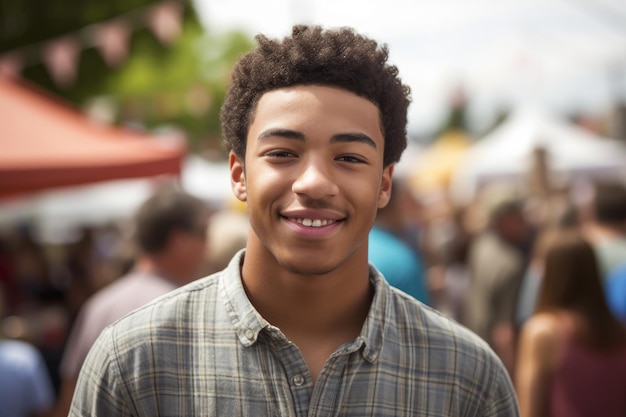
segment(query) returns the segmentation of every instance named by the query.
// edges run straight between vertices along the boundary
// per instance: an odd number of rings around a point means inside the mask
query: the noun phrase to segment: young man
[[[222,122],[230,159],[232,185],[235,195],[249,206],[250,228],[246,249],[238,253],[225,270],[184,287],[132,313],[103,332],[83,366],[71,408],[70,416],[179,416],[183,415],[266,416],[401,416],[405,415],[460,416],[517,416],[517,407],[511,383],[499,360],[480,338],[392,287],[369,267],[367,238],[377,212],[389,200],[393,168],[406,144],[406,115],[409,91],[397,78],[397,69],[387,64],[387,50],[348,29],[325,31],[318,27],[295,26],[291,36],[279,41],[258,36],[259,48],[243,57],[237,66],[222,112]]]

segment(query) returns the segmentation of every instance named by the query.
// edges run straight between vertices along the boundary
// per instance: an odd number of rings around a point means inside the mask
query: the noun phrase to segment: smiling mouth
[[[327,219],[321,219],[299,218],[288,218],[288,220],[301,224],[305,226],[314,228],[321,227],[333,224],[337,222],[337,220]]]

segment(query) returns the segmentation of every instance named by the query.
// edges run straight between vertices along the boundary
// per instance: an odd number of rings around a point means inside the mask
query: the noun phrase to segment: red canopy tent
[[[63,104],[31,86],[0,76],[0,197],[8,196],[56,187],[83,184],[115,179],[144,177],[166,174],[180,175],[185,148],[183,141],[170,138],[154,137],[130,130],[95,123],[72,108]]]

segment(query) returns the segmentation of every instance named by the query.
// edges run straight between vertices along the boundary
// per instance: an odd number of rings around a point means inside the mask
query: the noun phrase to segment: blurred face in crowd
[[[239,199],[247,201],[252,229],[249,239],[249,247],[256,247],[269,258],[291,272],[306,275],[323,274],[334,270],[348,261],[367,262],[367,238],[378,208],[388,203],[391,187],[392,165],[383,168],[384,137],[381,130],[379,110],[372,102],[345,90],[326,86],[300,86],[271,90],[264,94],[259,101],[248,132],[245,163],[231,153],[231,175],[235,192]]]
[[[182,271],[181,275],[191,280],[198,278],[203,273],[206,268],[207,260],[207,224],[208,220],[204,219],[199,224],[195,230],[175,230],[172,234],[169,244],[169,250],[172,251],[179,264]]]
[[[528,235],[529,227],[522,211],[512,211],[502,216],[498,221],[498,229],[504,238],[505,237],[510,242],[518,244],[524,243]]]

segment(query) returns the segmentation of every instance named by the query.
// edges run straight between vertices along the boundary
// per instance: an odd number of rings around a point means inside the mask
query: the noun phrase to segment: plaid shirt
[[[390,286],[375,269],[371,268],[370,278],[376,290],[371,308],[360,335],[357,339],[338,348],[328,359],[315,384],[297,347],[286,339],[280,330],[263,319],[248,300],[241,282],[240,267],[244,251],[236,255],[224,271],[182,287],[133,312],[104,330],[91,350],[81,371],[69,416],[169,416],[438,416],[518,416],[517,405],[511,382],[500,361],[482,340],[456,323]]]

